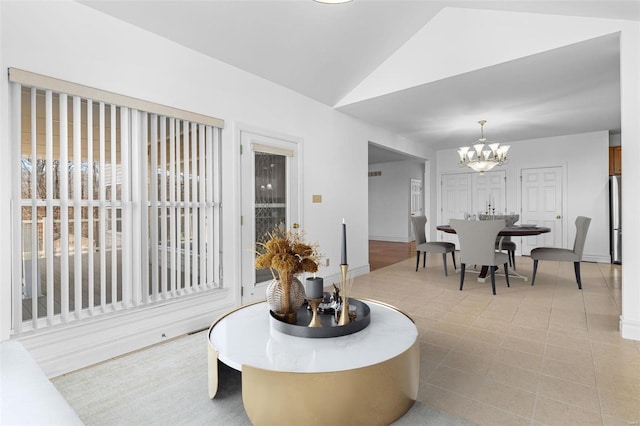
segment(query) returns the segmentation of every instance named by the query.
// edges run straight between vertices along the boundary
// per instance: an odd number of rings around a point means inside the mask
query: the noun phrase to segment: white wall
[[[625,229],[625,237],[622,242],[622,264],[634,265],[640,257],[640,221],[634,220],[640,211],[640,199],[637,195],[640,180],[640,127],[640,82],[640,24],[636,22],[623,22],[618,24],[621,31],[621,123],[622,169],[624,174],[625,184],[622,190],[622,213]],[[638,282],[637,272],[634,267],[623,268],[622,275],[622,314],[620,318],[620,327],[622,336],[629,339],[640,340],[640,286]]]
[[[324,276],[338,273],[341,222],[343,217],[347,220],[350,270],[366,272],[368,268],[368,242],[367,148],[369,140],[407,152],[420,153],[420,147],[381,129],[364,123],[287,89],[237,69],[103,14],[74,1],[31,2],[0,2],[1,57],[0,68],[6,77],[6,67],[14,67],[223,119],[227,122],[223,134],[223,220],[224,284],[229,290],[204,304],[205,295],[187,302],[200,306],[191,312],[187,305],[177,311],[164,306],[137,312],[135,320],[126,316],[93,322],[89,328],[75,328],[76,340],[58,329],[57,334],[35,333],[25,344],[39,362],[45,361],[47,371],[57,373],[162,340],[162,333],[168,337],[209,325],[221,310],[239,304],[240,260],[240,234],[239,159],[237,129],[241,124],[303,139],[303,212],[301,224],[310,240],[318,242],[321,250],[331,261],[331,267],[320,270]],[[9,138],[8,92],[9,86],[5,76],[0,82],[0,178],[0,241],[11,241],[11,152],[18,145]],[[1,340],[9,339],[11,327],[11,244],[1,244],[0,249],[0,282]],[[323,203],[311,204],[311,194],[322,194]],[[63,359],[75,353],[76,357],[71,364],[60,366]],[[65,348],[50,349],[63,341]],[[119,327],[109,328],[110,320]],[[98,334],[108,328],[110,333]]]
[[[566,198],[567,210],[564,215],[564,225],[566,230],[565,247],[571,249],[575,235],[575,220],[577,216],[592,217],[584,253],[584,261],[610,262],[609,250],[608,169],[608,155],[609,139],[607,130],[590,133],[549,138],[517,141],[500,141],[511,146],[509,153],[509,162],[499,168],[506,171],[507,179],[507,198],[506,211],[520,212],[521,197],[520,188],[520,173],[523,168],[533,168],[553,166],[565,166],[567,171],[566,193],[562,195]],[[457,165],[458,157],[456,149],[438,151],[437,156],[438,176],[448,173],[460,173],[466,171]]]
[[[380,176],[369,177],[369,186],[368,190],[369,198],[369,239],[381,241],[402,242],[408,242],[413,240],[409,218],[410,214],[410,182],[412,178],[424,181],[424,168],[423,164],[408,160],[373,164],[369,164],[369,172],[376,171],[382,172]]]

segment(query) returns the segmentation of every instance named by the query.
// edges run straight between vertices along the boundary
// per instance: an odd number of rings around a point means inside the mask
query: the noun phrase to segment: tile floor
[[[476,274],[466,273],[464,291],[459,291],[459,274],[450,272],[449,277],[444,276],[439,253],[428,257],[426,269],[415,270],[415,258],[409,259],[355,278],[353,296],[383,301],[394,305],[412,316],[418,328],[421,345],[421,373],[418,399],[431,406],[481,425],[640,425],[640,342],[622,339],[619,332],[621,266],[591,263],[582,263],[583,291],[578,290],[571,263],[540,261],[535,286],[520,279],[511,278],[511,288],[507,288],[504,277],[496,277],[497,296],[491,294],[490,283],[478,283]],[[531,277],[532,261],[526,257],[517,257],[518,272]]]

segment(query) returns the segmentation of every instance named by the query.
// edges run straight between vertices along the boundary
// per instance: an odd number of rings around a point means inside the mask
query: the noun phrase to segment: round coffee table
[[[307,338],[288,335],[275,330],[270,325],[269,311],[265,302],[243,306],[223,316],[212,325],[209,331],[209,396],[214,399],[218,385],[217,372],[218,360],[242,373],[242,396],[245,409],[253,425],[284,423],[312,424],[389,424],[401,417],[411,408],[417,396],[419,375],[419,348],[417,328],[409,317],[395,308],[380,302],[364,300],[371,310],[370,326],[354,334],[329,338]]]

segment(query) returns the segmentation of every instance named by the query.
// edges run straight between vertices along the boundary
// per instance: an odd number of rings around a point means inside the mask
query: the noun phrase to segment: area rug
[[[241,393],[241,377],[239,372],[221,364],[219,370],[219,389],[215,399],[209,399],[207,389],[207,362],[206,331],[178,338],[80,370],[52,379],[53,383],[86,425],[252,425],[243,408]],[[469,423],[417,402],[410,411],[393,425],[468,425]],[[339,422],[330,421],[332,425],[337,426]]]

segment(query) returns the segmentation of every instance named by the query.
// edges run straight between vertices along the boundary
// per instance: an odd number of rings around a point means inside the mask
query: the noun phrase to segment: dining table
[[[551,229],[547,227],[543,227],[535,225],[514,225],[503,228],[498,234],[499,237],[513,237],[534,236],[551,232]],[[435,229],[450,234],[456,234],[456,230],[449,225],[438,225]],[[485,282],[486,277],[489,270],[487,266],[483,265],[479,273],[478,282]],[[519,273],[513,269],[509,274],[509,275],[528,281],[528,277]]]

